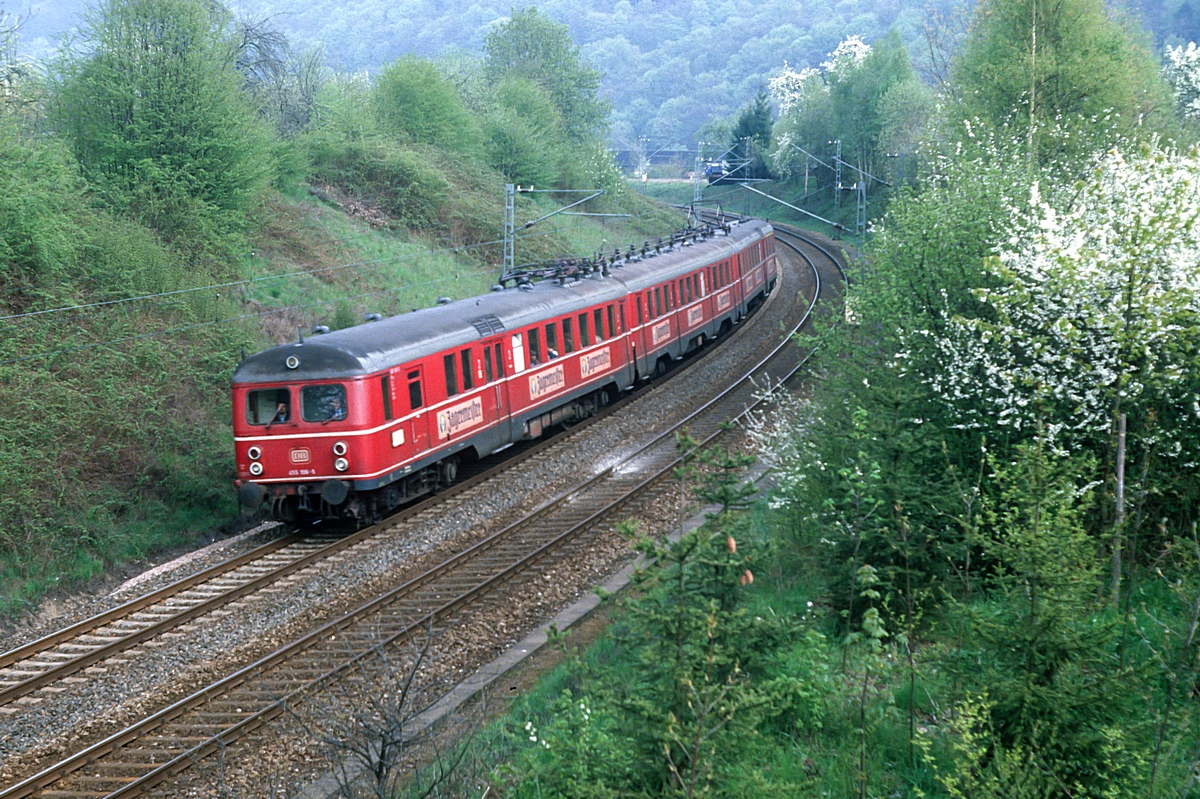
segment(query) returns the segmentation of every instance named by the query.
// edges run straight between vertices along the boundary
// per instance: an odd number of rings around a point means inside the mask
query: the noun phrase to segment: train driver
[[[329,414],[326,421],[343,420],[346,418],[346,410],[343,405],[340,397],[335,395],[330,400],[330,407]]]

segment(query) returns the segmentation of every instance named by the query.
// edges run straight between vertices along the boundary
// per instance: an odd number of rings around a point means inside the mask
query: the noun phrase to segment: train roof
[[[627,292],[640,290],[702,265],[718,261],[770,233],[769,224],[752,220],[733,227],[730,233],[614,268],[609,278],[596,277],[583,279],[561,286],[550,280],[534,283],[531,290],[511,288],[407,313],[272,348],[245,358],[233,373],[232,384],[288,382],[359,377],[484,339],[505,331],[517,331],[546,319],[624,297]],[[295,366],[288,367],[293,355]]]

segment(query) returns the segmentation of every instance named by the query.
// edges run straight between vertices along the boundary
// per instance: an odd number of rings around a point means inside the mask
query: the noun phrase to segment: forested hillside
[[[633,147],[638,136],[648,136],[659,146],[676,142],[692,143],[707,122],[729,118],[788,63],[795,69],[815,68],[842,39],[855,34],[871,44],[892,28],[917,57],[925,52],[925,27],[944,25],[949,33],[960,29],[964,14],[952,0],[890,0],[881,3],[772,0],[766,2],[685,0],[677,2],[595,2],[591,0],[550,0],[537,6],[548,18],[567,25],[573,39],[602,74],[602,96],[611,102],[614,143]],[[517,4],[492,0],[454,0],[450,2],[342,2],[338,0],[242,0],[230,8],[245,18],[268,21],[300,46],[322,48],[332,65],[345,71],[376,70],[407,53],[436,58],[453,52],[479,53],[490,28],[506,19]],[[1200,4],[1195,0],[1143,0],[1133,4],[1133,13],[1146,19],[1157,45],[1200,40]],[[52,3],[10,0],[6,7],[15,15],[34,7],[24,35],[40,51],[52,36],[78,24],[86,0],[56,0]]]

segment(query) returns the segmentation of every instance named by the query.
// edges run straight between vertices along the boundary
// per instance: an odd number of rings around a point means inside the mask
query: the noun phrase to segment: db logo
[[[290,455],[291,462],[297,464],[310,462],[310,451],[306,448],[299,448],[291,450]]]

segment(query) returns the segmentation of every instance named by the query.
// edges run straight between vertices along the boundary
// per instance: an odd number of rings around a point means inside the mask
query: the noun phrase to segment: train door
[[[408,403],[412,416],[409,424],[414,450],[417,454],[423,452],[429,448],[428,421],[425,411],[427,404],[427,389],[424,379],[423,368],[419,363],[405,370],[405,375],[407,387]]]
[[[506,377],[506,366],[501,339],[496,339],[483,345],[483,356],[484,376],[487,383],[492,385],[493,399],[495,410],[495,420],[502,421],[508,418],[510,410]]]

